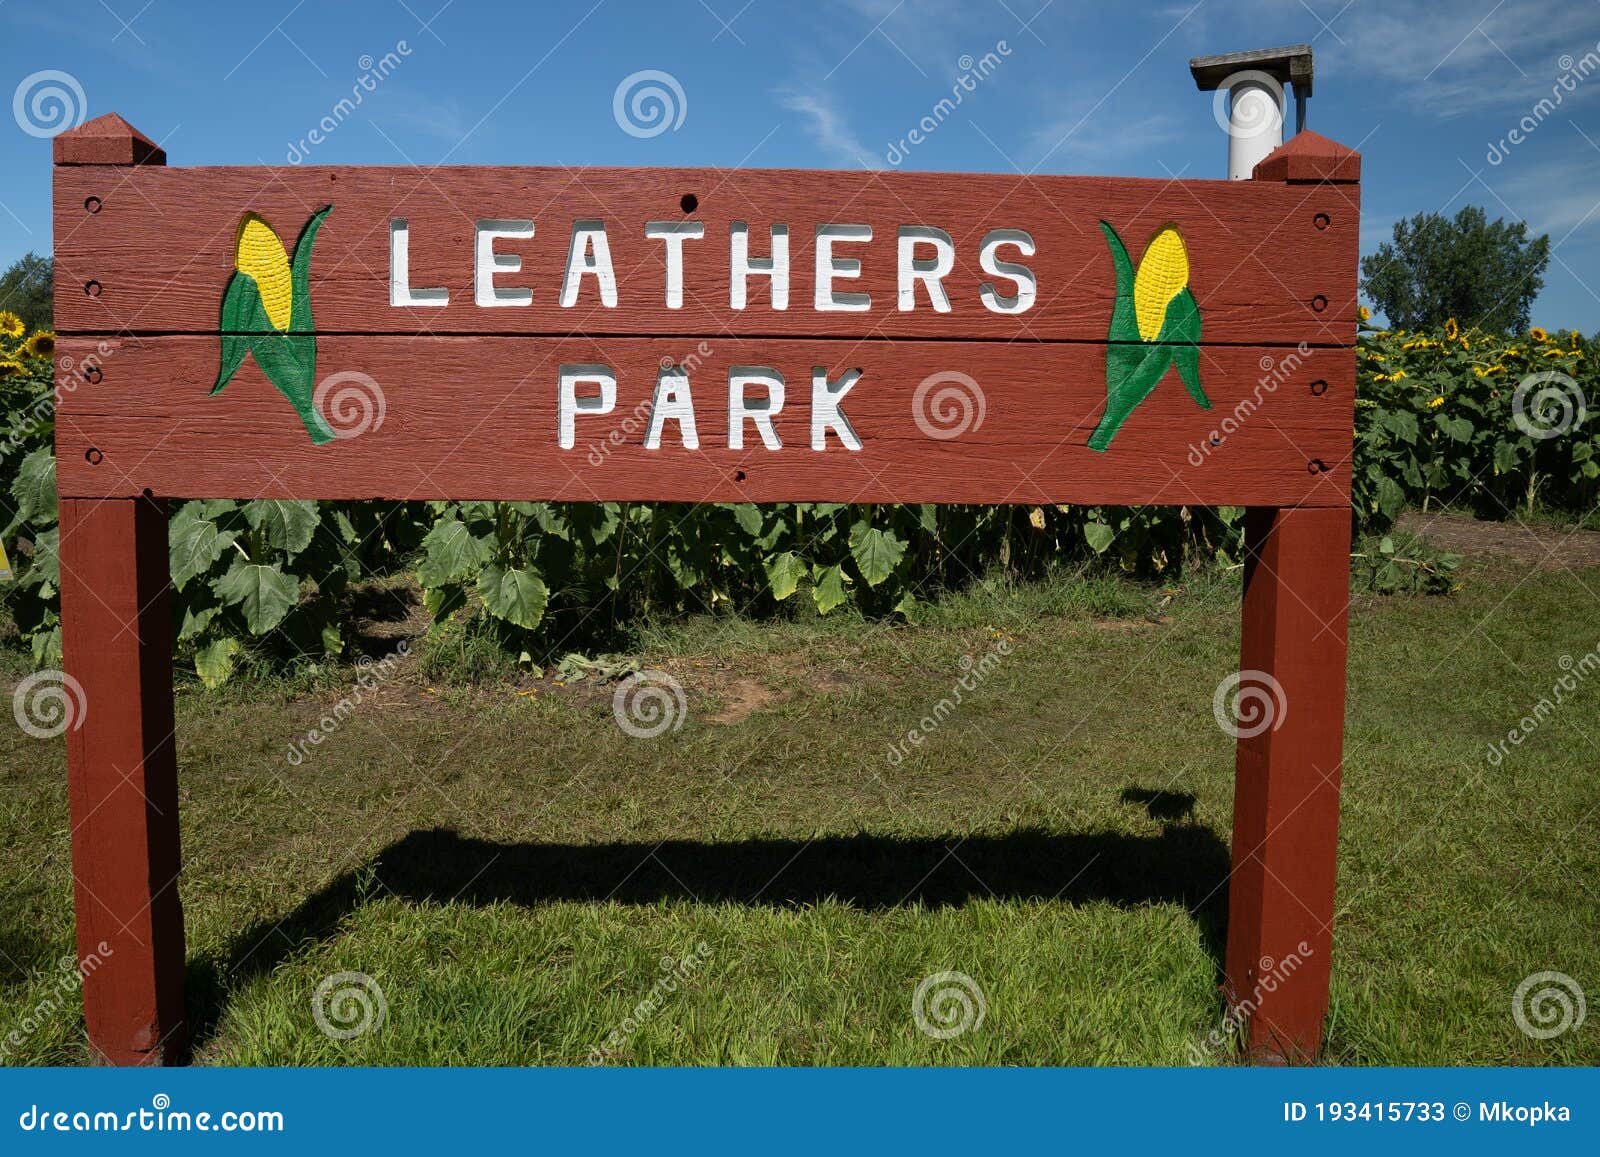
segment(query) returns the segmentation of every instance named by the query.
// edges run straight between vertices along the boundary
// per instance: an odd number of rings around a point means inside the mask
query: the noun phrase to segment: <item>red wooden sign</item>
[[[1359,157],[1303,132],[1240,182],[899,173],[511,168],[165,168],[163,152],[113,114],[55,138],[56,313],[64,390],[56,411],[65,654],[89,704],[68,750],[80,943],[113,942],[119,963],[84,983],[89,1040],[104,1057],[122,1063],[178,1060],[185,1045],[163,499],[194,497],[1183,504],[1250,506],[1242,668],[1277,683],[1286,706],[1268,729],[1240,736],[1227,964],[1228,996],[1256,1050],[1301,1058],[1316,1050],[1326,1007],[1342,723],[1355,325]],[[1294,975],[1263,984],[1263,960],[1304,959]]]

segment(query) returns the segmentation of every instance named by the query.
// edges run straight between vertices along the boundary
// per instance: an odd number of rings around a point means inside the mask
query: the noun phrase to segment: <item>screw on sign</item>
[[[117,983],[85,979],[86,1025],[94,1049],[116,1064],[183,1060],[184,923],[174,882],[179,866],[164,500],[188,498],[1233,505],[1248,507],[1240,678],[1218,686],[1218,723],[1238,739],[1226,976],[1234,1005],[1250,997],[1256,964],[1307,945],[1306,962],[1240,1017],[1251,1050],[1299,1060],[1316,1054],[1327,1004],[1343,712],[1360,157],[1308,131],[1264,156],[1248,182],[998,175],[737,170],[346,167],[166,168],[164,152],[112,113],[54,137],[59,268],[55,306],[62,357],[97,368],[61,398],[57,424],[65,668],[87,706],[66,730],[76,876],[105,883],[78,903],[79,942],[107,941],[117,953]],[[666,743],[689,726],[690,696],[669,673],[643,670],[615,687],[614,718],[626,736]],[[982,1031],[988,996],[970,975],[929,975],[913,1017],[930,1038]],[[688,108],[674,77],[635,74],[616,89],[618,125],[666,144]],[[313,1008],[333,1035],[380,1027],[386,1007],[376,981],[339,974]],[[1248,397],[1261,415],[1213,441],[1211,431]],[[1266,360],[1283,388],[1259,392]],[[1296,351],[1314,346],[1316,386]]]

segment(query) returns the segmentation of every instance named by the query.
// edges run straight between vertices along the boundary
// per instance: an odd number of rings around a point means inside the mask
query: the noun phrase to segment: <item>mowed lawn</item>
[[[1151,588],[1105,579],[990,587],[946,600],[915,626],[890,627],[837,617],[772,623],[701,619],[648,636],[636,657],[682,682],[688,711],[682,727],[650,740],[623,733],[606,684],[430,685],[412,660],[296,766],[287,753],[353,685],[349,668],[308,683],[182,692],[178,720],[190,1004],[197,1062],[240,1064],[1219,1064],[1232,1058],[1200,1048],[1223,1015],[1217,992],[1224,928],[1234,744],[1213,719],[1213,689],[1237,663],[1238,574]],[[1494,765],[1486,753],[1600,638],[1600,571],[1477,557],[1457,597],[1359,597],[1354,614],[1329,1064],[1600,1064],[1600,1015],[1551,1040],[1526,1036],[1513,1017],[1513,992],[1530,973],[1559,972],[1600,996],[1600,677],[1583,682],[1525,744]],[[27,1024],[6,1058],[14,1063],[83,1063],[82,1023],[56,963],[73,949],[63,742],[29,739],[7,719],[0,738],[0,1039]],[[982,994],[982,1023],[944,1039],[920,1031],[912,1004],[920,981],[939,972],[963,972]],[[342,972],[383,1012],[357,1036],[322,1031],[312,1008],[319,983]],[[985,672],[955,712],[897,761],[888,755],[970,665]],[[337,997],[323,1003],[330,1027],[360,1026],[360,1005]]]

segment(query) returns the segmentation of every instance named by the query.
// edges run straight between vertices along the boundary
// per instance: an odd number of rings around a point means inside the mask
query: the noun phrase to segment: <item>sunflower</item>
[[[53,355],[56,343],[55,334],[48,330],[38,330],[24,343],[23,350],[26,356],[34,358],[47,358]]]
[[[1536,342],[1544,342],[1548,340],[1548,333],[1543,329],[1539,327],[1533,327],[1530,332],[1530,338]]]
[[[1438,395],[1426,404],[1431,409],[1435,409],[1443,405],[1447,399],[1442,395]]]
[[[0,363],[0,381],[21,376],[27,372],[25,367],[19,362],[13,359],[2,359]]]
[[[20,317],[9,311],[0,311],[0,336],[8,338],[18,338],[25,332],[25,325]]]
[[[1457,321],[1453,318],[1448,318],[1445,327],[1445,335],[1448,340],[1455,340],[1459,334],[1459,329]]]
[[[1358,317],[1361,322],[1366,322],[1370,320],[1371,316],[1371,312],[1369,308],[1363,305],[1358,308]]]

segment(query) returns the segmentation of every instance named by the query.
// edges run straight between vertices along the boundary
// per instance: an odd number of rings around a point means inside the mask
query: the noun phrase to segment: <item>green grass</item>
[[[191,1010],[199,1062],[242,1064],[582,1064],[600,1047],[612,1063],[1185,1064],[1223,1015],[1218,993],[1234,746],[1212,719],[1212,688],[1237,663],[1237,575],[1157,590],[1106,579],[983,587],[930,608],[918,626],[894,628],[836,617],[765,623],[704,619],[646,632],[638,657],[684,683],[688,721],[655,741],[630,738],[615,725],[609,686],[429,684],[414,664],[296,767],[284,754],[341,695],[352,673],[179,695],[178,716]],[[1599,686],[1587,685],[1498,768],[1484,754],[1563,673],[1557,661],[1593,650],[1600,571],[1532,571],[1526,564],[1476,562],[1455,598],[1360,598],[1353,613],[1346,779],[1328,1062],[1367,1064],[1600,1064],[1600,1022],[1543,1042],[1522,1034],[1511,1016],[1512,991],[1531,972],[1559,970],[1600,995]],[[0,1041],[55,990],[56,961],[72,948],[63,745],[0,728]],[[971,975],[987,1004],[982,1026],[946,1041],[919,1032],[910,1005],[920,979],[947,969]],[[319,1032],[311,1008],[319,981],[342,970],[372,976],[388,1005],[382,1026],[346,1041]],[[976,659],[1004,640],[1012,650],[950,719],[896,765],[886,754]],[[69,996],[8,1057],[31,1064],[83,1062],[82,1025]],[[667,992],[661,961],[694,955],[695,966]]]

